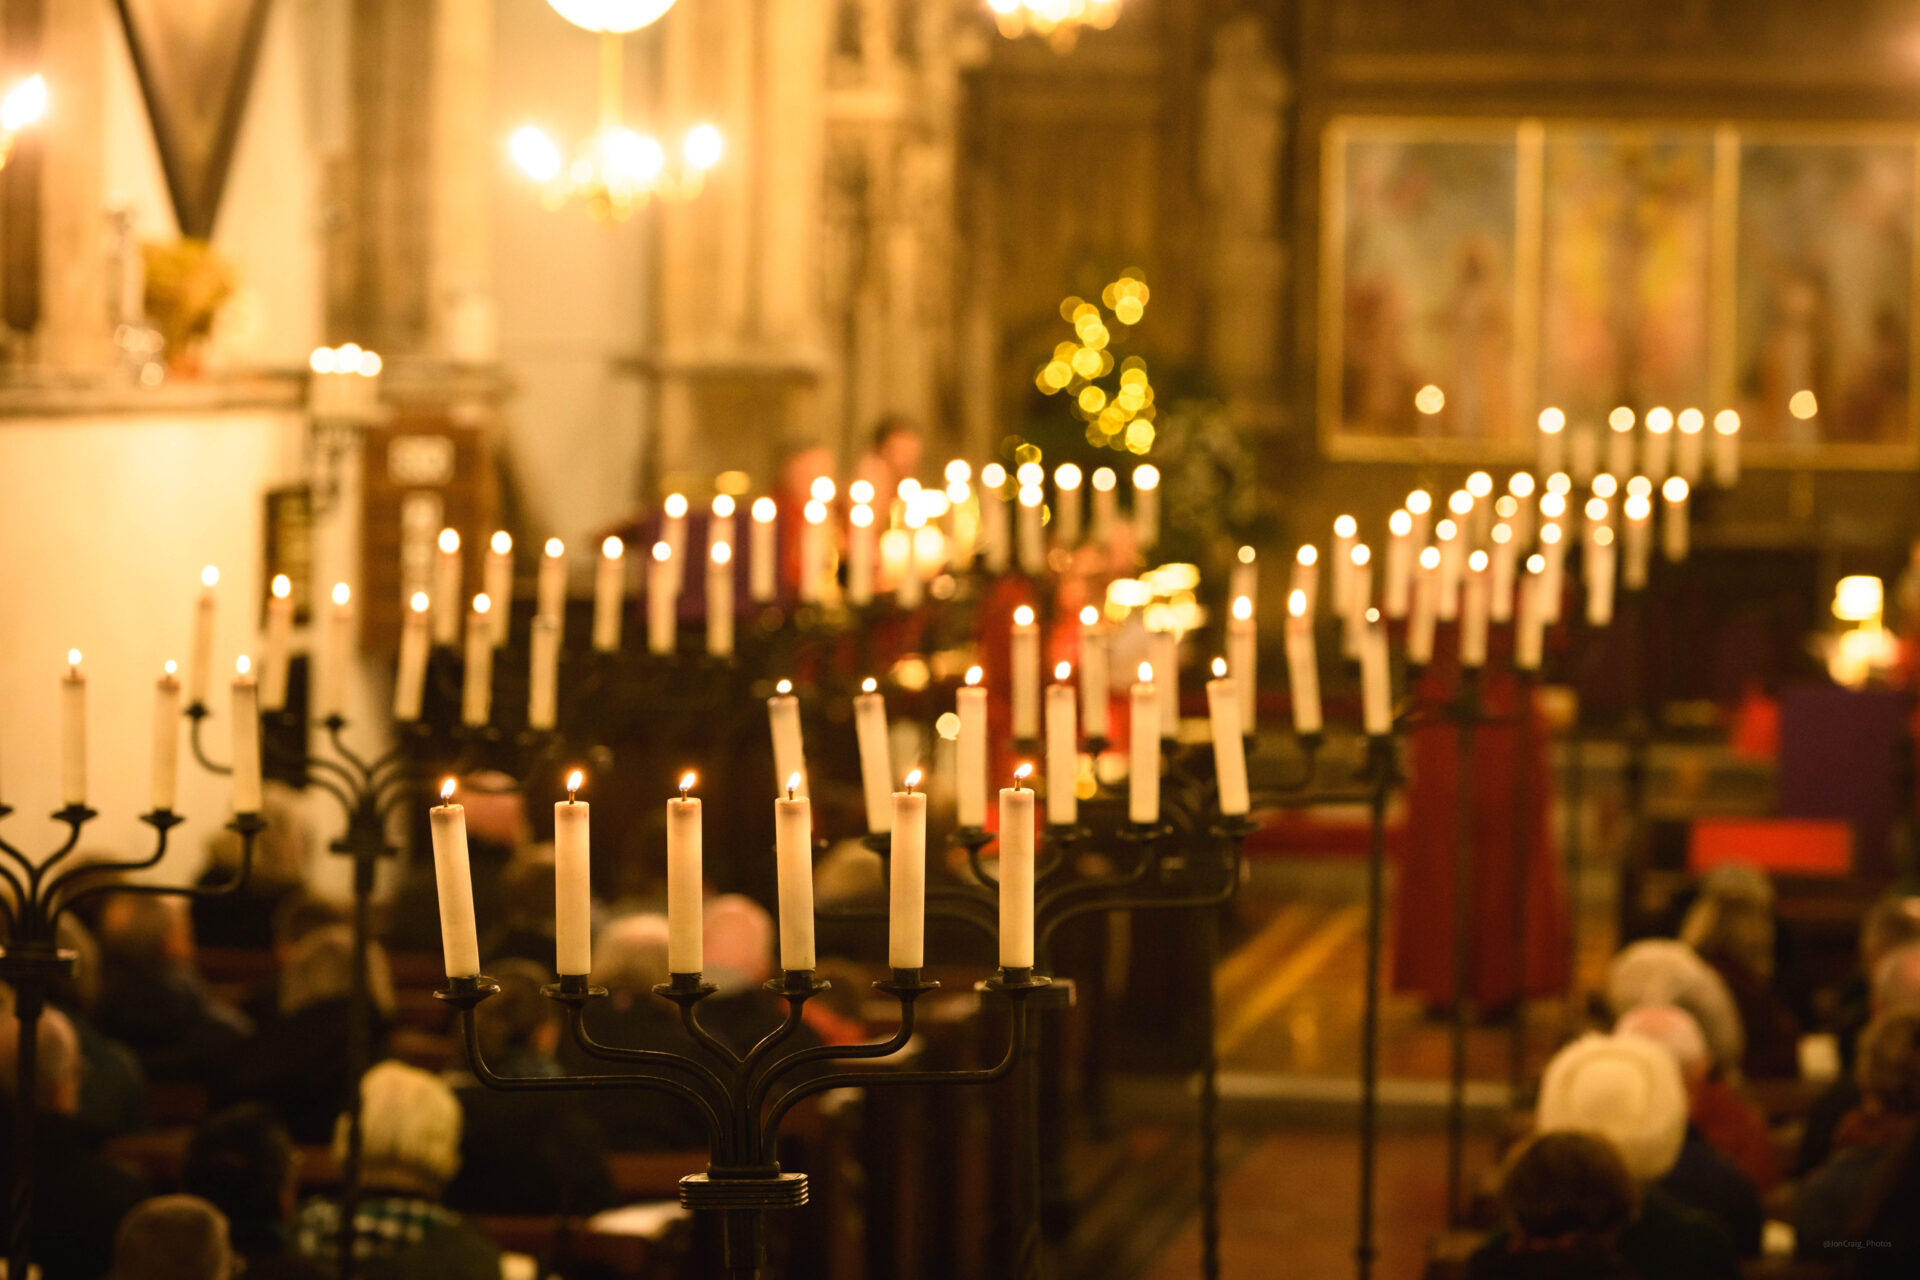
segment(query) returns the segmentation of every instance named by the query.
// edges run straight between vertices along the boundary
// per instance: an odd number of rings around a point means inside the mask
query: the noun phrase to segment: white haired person
[[[1638,1212],[1617,1238],[1618,1253],[1642,1280],[1735,1280],[1739,1264],[1727,1231],[1711,1217],[1677,1202],[1657,1185],[1677,1161],[1686,1137],[1687,1115],[1685,1084],[1673,1056],[1652,1041],[1636,1036],[1589,1034],[1562,1048],[1548,1064],[1541,1083],[1535,1126],[1542,1133],[1575,1131],[1599,1134],[1614,1145],[1641,1191]]]
[[[441,1203],[443,1188],[459,1169],[462,1111],[453,1091],[434,1075],[392,1060],[373,1066],[362,1079],[362,1190],[354,1217],[355,1252],[359,1280],[401,1280],[429,1275],[438,1280],[498,1280],[501,1255],[491,1242]],[[295,1234],[301,1253],[318,1261],[332,1262],[339,1251],[339,1202],[329,1196],[309,1201],[295,1218]],[[333,1141],[335,1157],[345,1161],[347,1121],[342,1115]]]

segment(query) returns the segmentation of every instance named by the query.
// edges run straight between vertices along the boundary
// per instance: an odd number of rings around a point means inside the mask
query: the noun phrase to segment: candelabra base
[[[802,1172],[782,1172],[776,1168],[771,1174],[756,1176],[708,1172],[684,1176],[679,1183],[680,1202],[688,1210],[753,1210],[801,1208],[809,1201],[808,1176]]]
[[[1260,830],[1262,825],[1246,815],[1224,815],[1212,827],[1212,833],[1217,837],[1236,840],[1242,840]]]

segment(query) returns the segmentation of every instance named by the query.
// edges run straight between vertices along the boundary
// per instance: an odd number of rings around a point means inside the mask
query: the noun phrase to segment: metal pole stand
[[[1459,694],[1449,713],[1457,727],[1456,834],[1453,892],[1452,1014],[1450,1027],[1448,1096],[1446,1121],[1447,1139],[1446,1197],[1450,1225],[1457,1228],[1466,1220],[1463,1170],[1468,1031],[1471,1011],[1470,987],[1473,961],[1472,909],[1476,768],[1477,727],[1482,717],[1478,668],[1462,667]]]

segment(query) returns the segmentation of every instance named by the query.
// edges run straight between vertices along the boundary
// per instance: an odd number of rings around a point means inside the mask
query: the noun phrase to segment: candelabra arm
[[[206,754],[201,741],[201,730],[203,722],[210,717],[211,712],[203,703],[195,702],[184,711],[190,723],[188,738],[190,749],[197,763],[208,772],[218,776],[230,776],[233,771],[231,765],[223,765],[213,760]]]
[[[0,862],[0,884],[5,884],[10,890],[14,900],[24,903],[28,897],[25,885],[4,862]],[[30,876],[32,872],[32,865],[20,851],[3,840],[0,840],[0,855],[12,860],[26,873]],[[0,817],[7,811],[4,806],[0,806]],[[10,920],[11,916],[10,904],[8,904]]]
[[[740,1074],[749,1084],[760,1076],[761,1070],[774,1050],[797,1032],[802,1024],[805,1003],[811,996],[827,988],[827,983],[812,979],[812,970],[798,971],[786,982],[774,980],[767,983],[766,988],[784,996],[788,1006],[786,1016],[781,1023],[762,1037],[740,1060]]]
[[[914,1032],[917,998],[939,988],[937,982],[920,980],[917,971],[896,971],[896,980],[875,982],[874,986],[895,995],[901,1006],[899,1022],[894,1034],[882,1041],[850,1045],[821,1045],[797,1050],[769,1063],[752,1083],[749,1107],[757,1115],[778,1079],[796,1068],[815,1061],[883,1058],[898,1052],[908,1044]]]
[[[1037,931],[1036,946],[1044,954],[1053,935],[1062,924],[1085,915],[1141,908],[1164,909],[1217,906],[1229,901],[1237,891],[1243,854],[1244,830],[1236,826],[1221,830],[1229,839],[1229,853],[1222,882],[1217,888],[1177,896],[1093,897],[1057,905],[1065,890],[1078,887],[1097,888],[1121,887],[1126,883],[1063,887],[1062,893],[1036,905]]]
[[[725,1097],[726,1085],[714,1071],[696,1059],[665,1051],[629,1048],[604,1044],[594,1039],[585,1026],[584,1009],[571,1009],[567,1018],[570,1038],[587,1056],[601,1061],[650,1065],[681,1070],[696,1078],[717,1097]]]
[[[970,829],[959,833],[957,837],[965,847],[970,868],[977,881],[983,885],[997,889],[999,882],[997,876],[989,874],[985,869],[982,853],[987,844],[992,842],[993,838],[987,831]]]
[[[1289,795],[1304,792],[1313,786],[1318,776],[1321,749],[1324,744],[1324,733],[1314,733],[1296,735],[1303,759],[1300,774],[1275,786],[1261,788],[1264,795]]]
[[[698,974],[676,974],[669,983],[656,984],[654,992],[679,1006],[682,1025],[692,1039],[706,1051],[731,1067],[738,1068],[742,1063],[741,1055],[709,1032],[696,1016],[696,1005],[718,990],[712,984],[701,981]]]
[[[84,826],[98,815],[96,811],[81,804],[73,804],[56,811],[52,816],[53,820],[67,825],[68,833],[61,846],[37,865],[29,865],[29,886],[36,888],[58,864],[72,854],[78,845]]]
[[[141,816],[142,821],[155,828],[156,836],[153,851],[145,858],[122,860],[104,860],[71,867],[65,874],[49,881],[49,893],[59,890],[84,875],[107,873],[127,873],[145,870],[157,865],[167,852],[170,829],[185,819],[169,810],[149,813]],[[52,863],[50,858],[40,869],[41,876]]]
[[[115,893],[129,893],[202,899],[216,898],[234,894],[246,886],[250,879],[256,840],[267,824],[258,813],[241,813],[226,827],[240,835],[242,844],[241,860],[234,878],[213,885],[199,886],[117,882],[92,884],[69,893],[60,899],[49,914],[49,925],[55,924],[61,915],[73,910],[82,902],[94,897]],[[94,864],[74,870],[52,886],[52,893],[66,889],[73,879],[95,872],[115,869],[109,864]],[[160,848],[149,862],[140,865],[153,865],[164,852],[166,834],[163,826],[159,838]]]

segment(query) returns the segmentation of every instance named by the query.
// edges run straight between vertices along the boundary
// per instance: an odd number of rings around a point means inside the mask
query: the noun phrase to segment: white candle
[[[1504,517],[1511,528],[1516,549],[1523,551],[1534,540],[1535,532],[1533,499],[1536,487],[1534,476],[1526,472],[1515,472],[1509,477],[1508,489],[1511,500],[1511,513]],[[1508,509],[1504,502],[1500,508],[1504,513]]]
[[[1440,553],[1437,547],[1429,546],[1421,550],[1413,597],[1413,602],[1407,630],[1407,660],[1412,666],[1425,667],[1431,663],[1438,614]]]
[[[1298,548],[1291,571],[1289,589],[1289,601],[1296,592],[1304,599],[1307,616],[1311,616],[1316,611],[1319,576],[1317,549],[1311,543]]]
[[[1007,479],[1005,468],[997,463],[990,463],[981,471],[981,531],[987,567],[991,573],[1004,573],[1008,569],[1011,553],[1011,518],[1004,491]]]
[[[701,800],[689,796],[696,776],[689,772],[681,778],[679,794],[667,801],[669,963],[669,974],[699,974],[703,968],[703,865]]]
[[[1590,625],[1603,626],[1610,623],[1613,615],[1615,588],[1616,551],[1612,530],[1603,526],[1597,529],[1587,549],[1588,562],[1587,581],[1587,619]]]
[[[1055,498],[1052,523],[1055,545],[1069,549],[1078,545],[1082,534],[1081,489],[1083,477],[1081,469],[1076,464],[1066,463],[1055,469]]]
[[[863,681],[862,692],[854,696],[853,702],[857,747],[861,770],[868,829],[869,833],[882,834],[890,830],[891,814],[891,770],[886,707],[883,695],[878,692],[876,679],[869,677]]]
[[[530,663],[528,727],[538,732],[554,729],[557,719],[557,688],[560,639],[558,618],[538,616],[532,622],[530,632]]]
[[[559,538],[549,538],[545,544],[538,571],[536,590],[536,616],[554,619],[556,636],[564,636],[567,595],[567,569],[564,543]]]
[[[1109,733],[1109,638],[1099,625],[1099,611],[1094,605],[1083,606],[1080,617],[1082,627],[1080,664],[1081,714],[1084,730],[1089,739],[1105,740]]]
[[[1484,546],[1489,537],[1493,514],[1493,505],[1489,498],[1492,491],[1492,477],[1487,471],[1476,471],[1468,477],[1465,490],[1465,502],[1461,503],[1461,495],[1458,491],[1449,502],[1466,528],[1465,546],[1470,549]]]
[[[680,582],[675,565],[673,548],[664,539],[654,544],[648,569],[647,596],[648,650],[654,655],[669,655],[675,651],[677,636],[678,591]]]
[[[1011,672],[1011,710],[1013,737],[1018,742],[1038,742],[1040,735],[1040,701],[1041,659],[1039,630],[1035,612],[1030,606],[1023,604],[1014,609],[1010,648]]]
[[[291,596],[291,583],[288,575],[280,574],[273,578],[267,603],[263,669],[261,675],[261,701],[263,709],[276,712],[284,709],[287,700],[294,619],[294,606]]]
[[[509,638],[513,584],[512,537],[505,531],[497,531],[491,536],[488,554],[483,565],[483,591],[494,605],[488,615],[491,642],[496,647],[505,647]]]
[[[1103,541],[1108,538],[1117,522],[1117,474],[1112,467],[1099,467],[1092,473],[1091,484],[1093,493],[1091,505],[1091,537],[1097,541]]]
[[[1157,674],[1155,684],[1159,697],[1159,723],[1161,738],[1169,740],[1178,739],[1179,730],[1179,635],[1170,631],[1150,633],[1150,658]]]
[[[1418,489],[1409,493],[1404,506],[1411,518],[1410,540],[1414,547],[1423,547],[1428,542],[1432,524],[1432,495],[1424,489]]]
[[[1668,478],[1661,488],[1665,506],[1663,521],[1663,552],[1668,562],[1677,563],[1683,561],[1688,556],[1690,539],[1689,503],[1690,489],[1686,480],[1678,476]]]
[[[230,716],[232,723],[232,794],[235,813],[256,814],[261,811],[263,797],[260,726],[256,684],[248,657],[243,655],[237,660],[236,674],[231,687]]]
[[[322,695],[319,701],[323,717],[344,719],[353,647],[354,612],[351,603],[351,591],[347,583],[334,584],[331,595],[332,607],[328,620],[322,666]]]
[[[710,656],[727,657],[734,653],[734,583],[731,544],[723,541],[710,544],[704,598],[707,629],[707,651]]]
[[[1436,545],[1439,550],[1439,564],[1436,615],[1440,621],[1449,622],[1456,620],[1459,614],[1459,596],[1465,555],[1458,525],[1451,519],[1442,519],[1436,527]]]
[[[889,965],[896,969],[919,969],[924,963],[924,917],[926,865],[926,795],[913,790],[922,778],[920,769],[906,774],[904,790],[890,794],[890,866]]]
[[[449,527],[442,530],[438,536],[438,545],[431,597],[433,609],[432,622],[432,638],[435,645],[449,647],[459,643],[461,614],[458,603],[462,596],[461,538],[457,531]]]
[[[776,779],[783,785],[795,774],[801,775],[798,795],[810,796],[806,775],[802,730],[797,697],[793,694],[791,681],[781,680],[776,687],[776,693],[767,701]]]
[[[203,568],[201,576],[202,588],[196,602],[190,649],[186,693],[189,705],[206,705],[211,672],[215,599],[214,589],[219,579],[218,568],[210,565]]]
[[[1624,553],[1625,561],[1621,584],[1631,590],[1643,589],[1647,585],[1652,545],[1652,530],[1651,526],[1652,504],[1647,493],[1635,492],[1628,497],[1623,505],[1625,521],[1623,528]]]
[[[1549,474],[1563,469],[1566,450],[1565,415],[1559,408],[1549,408],[1541,411],[1538,417],[1538,442],[1537,460],[1541,474]]]
[[[1227,598],[1231,601],[1243,596],[1257,603],[1258,587],[1258,574],[1257,551],[1251,546],[1243,545],[1238,550],[1230,570],[1229,587]]]
[[[1286,621],[1285,644],[1292,698],[1294,727],[1297,734],[1304,736],[1321,733],[1323,726],[1317,666],[1317,658],[1312,619],[1307,613],[1305,598],[1296,592],[1289,598],[1289,616]]]
[[[1488,629],[1491,600],[1491,576],[1487,552],[1475,550],[1469,558],[1461,616],[1459,648],[1461,664],[1472,669],[1484,666],[1487,658]]]
[[[847,568],[847,594],[849,602],[855,605],[865,605],[871,602],[874,592],[874,575],[876,540],[874,509],[864,504],[853,506],[849,516],[850,523]]]
[[[61,678],[62,733],[61,738],[61,791],[64,806],[83,807],[86,801],[86,677],[80,669],[81,653],[75,649],[68,652],[69,669]]]
[[[1075,787],[1078,769],[1077,733],[1075,691],[1067,682],[1070,672],[1069,664],[1062,662],[1055,668],[1055,682],[1045,690],[1047,821],[1055,826],[1070,825],[1077,821],[1077,798]]]
[[[620,649],[623,622],[625,578],[624,544],[620,538],[610,535],[602,543],[601,556],[596,567],[592,638],[592,648],[599,652],[616,652]]]
[[[780,953],[781,969],[791,971],[812,970],[816,964],[815,924],[812,873],[813,840],[810,799],[797,794],[799,778],[790,776],[787,790],[775,798],[776,840]]]
[[[576,799],[584,775],[577,769],[567,776],[567,798],[554,804],[555,911],[556,973],[563,975],[584,975],[591,972],[591,940],[592,918],[590,836],[590,805]]]
[[[1644,422],[1645,433],[1642,442],[1640,471],[1657,484],[1670,473],[1673,444],[1674,417],[1669,409],[1657,407],[1648,411]]]
[[[1545,616],[1544,601],[1545,575],[1545,556],[1536,554],[1528,560],[1527,572],[1520,582],[1515,631],[1515,668],[1522,671],[1537,671],[1542,666]]]
[[[1397,509],[1389,518],[1389,536],[1385,561],[1382,604],[1386,617],[1397,620],[1406,617],[1410,606],[1412,578],[1415,552],[1412,534],[1413,518],[1405,509]]]
[[[1253,599],[1242,595],[1234,600],[1227,626],[1227,659],[1240,703],[1240,722],[1243,734],[1250,737],[1255,734],[1257,722],[1257,632],[1253,612]]]
[[[1352,516],[1343,514],[1334,520],[1330,559],[1331,610],[1336,618],[1344,618],[1349,610],[1352,592],[1353,570],[1352,554],[1357,538],[1357,523]]]
[[[1251,809],[1243,732],[1236,681],[1228,675],[1228,662],[1216,657],[1213,667],[1215,677],[1206,686],[1217,780],[1220,813],[1230,816],[1244,815]]]
[[[1557,522],[1542,525],[1540,536],[1544,564],[1540,592],[1541,609],[1543,622],[1558,623],[1562,617],[1567,541],[1564,526]]]
[[[689,504],[684,494],[673,493],[668,495],[663,505],[664,513],[660,540],[666,543],[672,553],[666,562],[673,576],[673,593],[677,596],[684,588],[684,567],[685,563]]]
[[[1024,764],[1015,769],[1015,786],[1000,790],[999,865],[999,936],[1000,964],[1003,970],[1028,969],[1034,967],[1035,852],[1035,817],[1034,792],[1024,786],[1032,766]]]
[[[1511,526],[1503,522],[1496,524],[1491,531],[1490,574],[1490,620],[1497,623],[1511,622],[1514,615],[1514,596],[1519,554],[1519,544]]]
[[[1130,689],[1129,761],[1130,765],[1129,820],[1138,824],[1158,823],[1160,808],[1160,700],[1154,684],[1155,670],[1151,663],[1141,663],[1138,670],[1138,681]]]
[[[1392,732],[1392,706],[1390,672],[1386,629],[1375,610],[1373,616],[1367,623],[1362,639],[1360,658],[1364,732],[1371,737],[1384,737]]]
[[[798,596],[802,602],[812,603],[820,601],[825,593],[825,564],[828,554],[825,524],[828,510],[823,502],[810,500],[803,509],[803,523],[801,533]]]
[[[1607,457],[1607,473],[1622,481],[1633,473],[1635,416],[1631,409],[1620,405],[1609,414],[1608,424],[1610,428]]]
[[[480,968],[464,807],[450,802],[456,785],[450,777],[442,788],[442,804],[430,809],[430,821],[438,895],[445,970],[450,978],[479,976]]]
[[[1569,460],[1567,469],[1574,481],[1583,485],[1589,482],[1599,471],[1599,435],[1596,429],[1588,426],[1569,431]]]
[[[402,622],[392,714],[396,720],[403,723],[418,722],[422,717],[425,673],[430,649],[429,618],[430,600],[425,592],[414,592]]]
[[[1135,535],[1138,547],[1143,553],[1158,544],[1160,532],[1158,489],[1161,477],[1158,468],[1148,462],[1135,467],[1133,474]]]
[[[988,709],[986,690],[980,687],[981,669],[976,665],[966,672],[966,684],[956,691],[956,708],[959,724],[956,746],[956,774],[957,821],[962,828],[982,828],[986,822]]]
[[[1698,485],[1704,459],[1704,435],[1705,421],[1704,414],[1696,408],[1687,408],[1677,416],[1678,439],[1676,449],[1675,472],[1690,485]]]
[[[1585,507],[1585,537],[1590,545],[1602,529],[1607,530],[1610,536],[1612,531],[1609,525],[1609,504],[1605,498],[1597,496],[1589,499]],[[1594,558],[1590,557],[1586,561],[1585,577],[1590,580],[1593,573]]]
[[[775,599],[777,589],[776,504],[772,498],[763,496],[755,500],[750,509],[749,594],[753,603],[768,603]]]
[[[1046,561],[1042,522],[1044,494],[1039,485],[1024,485],[1018,491],[1018,557],[1021,571],[1029,576],[1039,575],[1045,568]]]
[[[491,717],[491,693],[493,650],[490,597],[483,593],[474,597],[467,627],[462,696],[462,724],[468,727],[485,726]]]
[[[1342,618],[1342,655],[1352,661],[1358,661],[1360,636],[1365,626],[1365,616],[1372,604],[1372,572],[1370,548],[1363,544],[1357,544],[1350,551],[1351,565],[1347,590],[1347,606]]]
[[[177,791],[179,724],[181,713],[181,686],[176,674],[176,663],[168,661],[157,683],[154,721],[150,809],[155,812],[173,811]]]
[[[1730,489],[1737,484],[1740,470],[1739,439],[1740,420],[1735,410],[1727,409],[1716,414],[1713,422],[1714,432],[1713,464],[1715,484],[1721,489]]]

